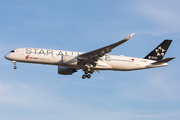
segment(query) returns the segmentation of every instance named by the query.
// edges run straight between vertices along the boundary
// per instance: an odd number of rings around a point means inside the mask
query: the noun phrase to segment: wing
[[[93,51],[82,54],[78,56],[78,58],[80,63],[93,63],[97,61],[102,57],[112,51],[112,49],[116,47],[129,40],[135,33],[133,33],[124,39],[118,42],[104,47]]]

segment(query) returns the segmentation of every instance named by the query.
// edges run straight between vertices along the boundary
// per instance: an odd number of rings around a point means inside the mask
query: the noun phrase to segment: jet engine
[[[71,75],[75,72],[77,72],[77,70],[75,69],[66,67],[58,66],[58,74],[67,75]]]

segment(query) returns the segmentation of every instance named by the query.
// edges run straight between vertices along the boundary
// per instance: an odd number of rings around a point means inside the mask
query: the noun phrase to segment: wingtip
[[[135,33],[132,33],[132,34],[125,38],[125,40],[129,40]]]
[[[132,36],[136,33],[132,33],[131,36]]]
[[[133,34],[129,35],[131,37],[136,33],[131,33]]]

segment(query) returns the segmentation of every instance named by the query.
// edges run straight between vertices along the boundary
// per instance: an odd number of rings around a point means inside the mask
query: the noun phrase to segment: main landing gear
[[[86,74],[81,77],[84,79],[87,77],[88,79],[92,76],[89,74],[86,75]]]
[[[89,70],[84,70],[84,74],[85,73],[82,77],[84,80],[87,76],[88,79],[91,78],[91,74],[93,74],[94,72],[99,73],[99,71],[97,70],[93,70],[87,71]],[[90,74],[88,74],[89,72]]]
[[[17,61],[13,61],[14,65],[14,69],[17,69],[16,62]]]
[[[93,73],[94,71],[94,67],[91,63],[87,63],[84,65],[88,68],[84,69],[84,73],[85,73],[82,77],[84,80],[87,76],[88,79],[91,78],[91,75],[90,74],[94,74]],[[89,75],[88,73],[89,73],[90,73]]]
[[[84,80],[87,76],[88,79],[91,78],[91,74],[93,74],[94,71],[93,70],[87,71],[89,70],[85,70],[84,73],[85,73],[82,77]],[[89,72],[90,74],[88,74]]]

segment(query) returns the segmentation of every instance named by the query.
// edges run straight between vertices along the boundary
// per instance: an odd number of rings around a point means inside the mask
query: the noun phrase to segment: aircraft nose
[[[10,55],[8,54],[4,56],[6,59],[10,59]]]

